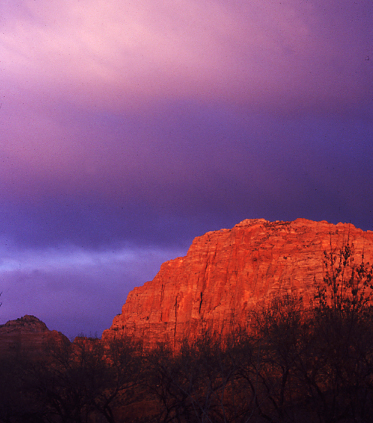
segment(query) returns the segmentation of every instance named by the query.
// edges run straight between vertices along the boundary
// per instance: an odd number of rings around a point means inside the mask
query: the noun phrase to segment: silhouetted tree
[[[372,266],[364,261],[364,255],[357,265],[353,245],[347,244],[337,251],[325,252],[324,257],[324,278],[315,295],[315,303],[310,324],[310,330],[307,334],[307,346],[300,362],[300,367],[303,378],[303,382],[307,389],[308,396],[318,414],[320,421],[326,422],[349,421],[366,421],[373,411],[372,406],[373,348],[373,317],[371,304],[372,296]]]
[[[14,345],[12,349],[9,353],[2,352],[0,359],[0,423],[43,423],[45,416],[43,405],[31,387],[33,386],[33,381],[32,376],[29,371],[35,362],[35,357],[28,354],[17,345]]]
[[[121,420],[125,413],[123,409],[132,403],[137,394],[136,387],[141,383],[141,352],[139,345],[133,343],[128,339],[117,340],[105,343],[98,339],[79,337],[73,343],[65,342],[50,342],[45,360],[33,363],[28,372],[32,377],[29,389],[37,399],[38,403],[43,405],[48,421],[55,422],[77,423],[93,421],[97,423],[106,421],[110,423],[114,423]]]
[[[256,406],[260,416],[268,421],[274,421],[291,422],[299,420],[299,404],[302,400],[302,388],[299,382],[298,373],[299,357],[304,353],[304,335],[307,325],[306,315],[303,304],[302,298],[294,294],[287,294],[273,298],[263,306],[256,309],[251,315],[251,328],[255,334],[255,352],[251,354],[251,367],[249,366],[251,374],[251,381],[255,381]]]

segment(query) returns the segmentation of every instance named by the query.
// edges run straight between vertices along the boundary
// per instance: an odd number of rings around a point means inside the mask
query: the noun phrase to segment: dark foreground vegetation
[[[354,263],[354,253],[347,244],[340,252],[325,254],[325,271],[323,283],[318,287],[311,309],[299,296],[287,293],[253,312],[246,327],[223,339],[208,332],[194,342],[186,341],[176,353],[161,345],[153,351],[145,351],[140,344],[127,339],[115,340],[103,346],[100,340],[81,338],[72,343],[60,342],[51,343],[39,357],[31,356],[19,351],[0,359],[0,422],[9,423],[28,422],[49,423],[76,422],[155,422],[241,423],[248,422],[369,422],[373,415],[373,311],[371,303],[372,266],[364,262]]]

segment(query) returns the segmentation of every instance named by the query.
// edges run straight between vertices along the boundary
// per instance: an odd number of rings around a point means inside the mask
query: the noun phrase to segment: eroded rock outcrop
[[[36,317],[31,315],[26,315],[22,317],[14,320],[11,320],[0,326],[0,355],[8,353],[12,354],[15,353],[23,352],[39,354],[43,352],[48,343],[62,342],[69,343],[68,339],[64,335],[59,332],[54,330],[50,331],[47,327],[45,323],[40,320]]]
[[[312,299],[316,283],[322,280],[324,252],[339,248],[348,241],[354,245],[356,260],[361,260],[363,252],[366,262],[373,262],[373,231],[364,232],[350,224],[330,224],[326,221],[316,222],[303,219],[298,219],[292,222],[269,222],[263,219],[245,220],[232,228],[207,233],[194,240],[186,256],[164,263],[153,281],[148,282],[130,292],[120,314],[114,318],[112,326],[103,333],[103,340],[130,334],[142,340],[150,347],[160,341],[165,341],[175,345],[185,337],[193,337],[208,328],[221,333],[228,332],[238,324],[245,326],[249,311],[259,303],[266,301],[277,294],[296,291],[307,303]]]

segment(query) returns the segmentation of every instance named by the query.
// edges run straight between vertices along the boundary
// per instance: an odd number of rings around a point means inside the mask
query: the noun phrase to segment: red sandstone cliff
[[[249,311],[259,302],[264,301],[279,293],[296,291],[307,301],[313,296],[315,281],[322,281],[323,269],[323,252],[340,247],[348,241],[354,245],[356,260],[360,259],[364,251],[366,262],[373,263],[373,231],[364,232],[350,224],[330,224],[325,221],[317,222],[301,219],[291,222],[269,222],[263,219],[244,220],[233,228],[208,233],[194,240],[186,256],[164,263],[154,280],[134,289],[129,295],[120,315],[116,316],[111,327],[103,333],[103,340],[124,335],[132,335],[143,340],[148,345],[154,345],[158,341],[167,341],[175,344],[186,336],[194,336],[207,328],[221,332],[229,331],[236,323],[245,324]]]

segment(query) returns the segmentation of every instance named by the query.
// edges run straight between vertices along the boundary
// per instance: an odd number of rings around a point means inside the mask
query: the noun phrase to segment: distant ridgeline
[[[62,341],[69,342],[67,338],[62,334],[54,330],[50,331],[44,323],[34,316],[30,315],[26,315],[15,320],[12,320],[0,326],[0,354],[9,353],[13,354],[17,352],[26,351],[29,353],[38,353],[43,350],[46,344],[51,341]]]

